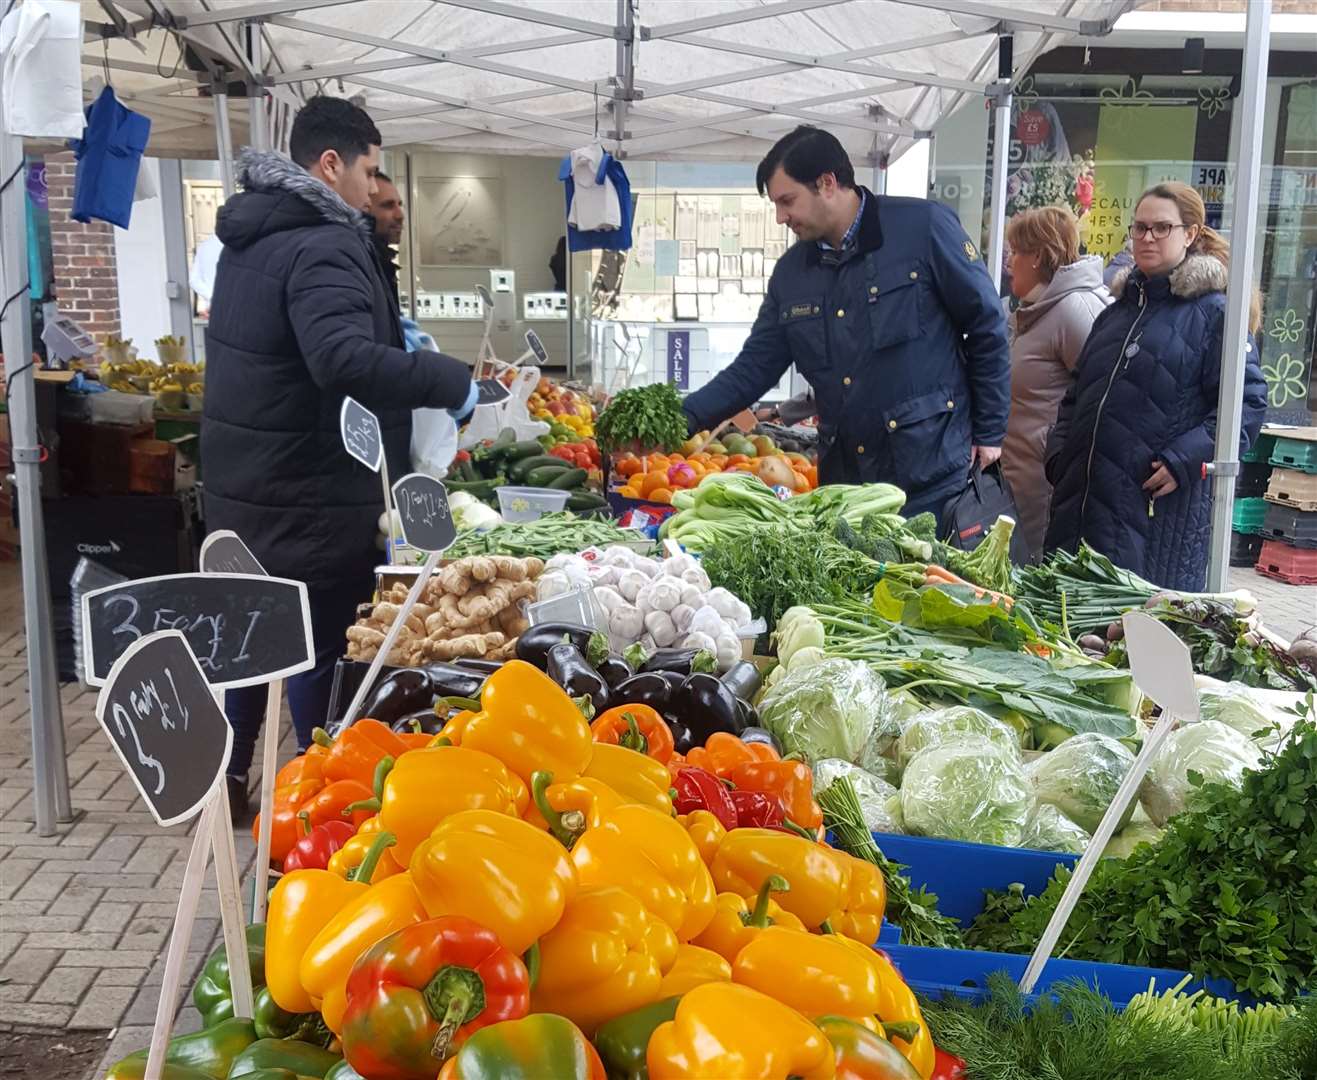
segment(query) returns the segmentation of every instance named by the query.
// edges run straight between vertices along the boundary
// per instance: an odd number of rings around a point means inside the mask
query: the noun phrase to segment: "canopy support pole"
[[[872,183],[874,194],[886,195],[889,165],[889,156],[884,153],[877,156],[877,162],[873,168],[873,178]]]
[[[249,144],[253,149],[265,151],[270,149],[266,109],[266,97],[264,89],[254,81],[248,82],[249,128]],[[246,38],[246,50],[249,68],[258,75],[264,74],[264,43],[262,35],[262,24],[258,21],[249,21],[244,27]]]
[[[1253,0],[1248,5],[1239,110],[1240,125],[1225,327],[1223,335],[1215,445],[1215,460],[1211,467],[1213,499],[1208,591],[1224,591],[1227,585],[1235,481],[1237,473],[1245,367],[1251,346],[1248,339],[1261,167],[1261,156],[1269,56],[1271,0]]]
[[[989,96],[994,102],[993,160],[989,231],[988,267],[995,287],[1000,291],[1003,263],[1008,151],[1012,98],[1010,90],[1011,80],[1012,36],[1004,35],[998,38],[999,69],[997,82],[990,88]]]
[[[634,96],[634,42],[635,36],[634,15],[631,5],[632,0],[617,0],[616,85],[614,89],[613,106],[614,137],[618,145],[617,156],[625,157],[624,147],[627,136],[626,125],[628,104]]]
[[[218,161],[223,191],[226,200],[234,194],[236,189],[232,140],[229,118],[228,97],[226,84],[217,80],[212,86],[212,92]]]
[[[13,468],[19,518],[33,772],[33,812],[38,836],[54,836],[56,824],[72,821],[61,705],[56,671],[45,531],[40,489],[40,464],[45,455],[39,443],[35,405],[35,373],[32,348],[26,210],[26,171],[21,137],[0,129],[0,181],[9,181],[0,196],[0,234],[4,237],[0,259],[0,302],[5,309],[0,327],[0,342],[5,356]]]

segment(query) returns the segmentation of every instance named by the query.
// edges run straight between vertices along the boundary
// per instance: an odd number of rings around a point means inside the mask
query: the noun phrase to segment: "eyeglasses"
[[[1156,240],[1164,240],[1169,236],[1172,230],[1187,227],[1181,223],[1173,224],[1165,222],[1160,222],[1150,225],[1136,221],[1129,226],[1128,233],[1133,239],[1143,239],[1150,233]]]

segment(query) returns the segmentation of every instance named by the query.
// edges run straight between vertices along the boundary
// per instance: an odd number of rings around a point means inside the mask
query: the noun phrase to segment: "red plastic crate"
[[[1296,585],[1317,584],[1317,550],[1303,550],[1276,540],[1266,540],[1263,545],[1254,569],[1263,575]]]

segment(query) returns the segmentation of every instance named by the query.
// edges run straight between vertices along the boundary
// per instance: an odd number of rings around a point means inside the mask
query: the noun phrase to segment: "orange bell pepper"
[[[738,788],[773,795],[780,799],[788,817],[796,824],[812,831],[818,829],[823,823],[822,811],[813,797],[813,777],[809,766],[800,761],[775,760],[746,762],[736,765],[728,772],[727,779]]]
[[[674,751],[673,735],[666,722],[656,710],[645,704],[626,704],[609,709],[594,720],[590,726],[595,742],[616,744],[644,754],[666,765]]]
[[[721,778],[727,778],[736,766],[762,761],[779,761],[780,757],[772,747],[765,743],[745,743],[738,737],[727,732],[715,732],[709,736],[703,747],[693,747],[686,756],[689,766],[702,768]]]
[[[372,798],[371,787],[353,780],[343,780],[327,783],[322,779],[304,779],[283,788],[276,788],[272,807],[270,856],[279,865],[305,831],[298,815],[307,814],[306,828],[313,828],[329,820],[349,820],[358,827],[374,813],[369,809],[359,809],[345,814],[346,808],[355,803]],[[260,817],[258,813],[252,828],[254,838],[259,839]]]
[[[308,749],[287,763],[277,772],[274,783],[274,790],[286,787],[303,780],[323,780],[324,766],[328,751],[323,747],[313,743]]]
[[[803,931],[803,925],[797,917],[784,910],[769,897],[771,892],[788,892],[791,885],[779,875],[771,875],[761,887],[752,908],[746,899],[734,893],[719,893],[714,918],[702,933],[693,940],[693,944],[712,951],[730,962],[735,962],[739,953],[765,929],[773,925]]]
[[[397,758],[409,748],[385,723],[369,718],[356,721],[333,738],[322,728],[316,729],[313,736],[317,744],[328,750],[323,774],[330,781],[349,779],[371,785],[377,764],[386,756]]]
[[[355,877],[362,862],[370,851],[375,839],[383,829],[381,820],[378,814],[362,824],[354,835],[337,851],[330,858],[326,869],[343,878],[351,879]],[[371,880],[377,882],[406,871],[406,862],[400,864],[393,854],[393,848],[389,848],[380,855]]]
[[[597,828],[612,810],[631,801],[620,795],[601,781],[584,776],[562,784],[553,783],[549,773],[535,773],[532,784],[532,802],[523,815],[523,819],[539,828],[545,828],[569,850],[586,830]]]

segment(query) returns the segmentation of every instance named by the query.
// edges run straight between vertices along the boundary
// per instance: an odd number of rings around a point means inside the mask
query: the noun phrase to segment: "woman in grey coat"
[[[1012,367],[1010,416],[1001,461],[1017,505],[1020,526],[1032,554],[1041,554],[1048,518],[1051,489],[1044,475],[1044,448],[1095,317],[1112,301],[1102,278],[1103,261],[1096,256],[1079,256],[1078,221],[1066,207],[1043,207],[1017,214],[1007,226],[1008,264],[1012,292],[1021,303],[1009,320]]]

